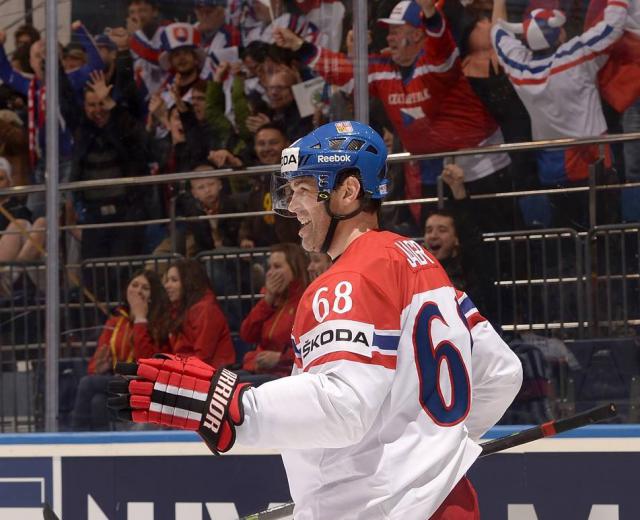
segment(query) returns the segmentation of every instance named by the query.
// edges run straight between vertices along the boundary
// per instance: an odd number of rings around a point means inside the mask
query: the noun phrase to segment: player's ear
[[[360,190],[362,189],[359,179],[356,175],[349,175],[345,180],[342,185],[344,190],[342,196],[345,202],[352,202],[358,199]]]

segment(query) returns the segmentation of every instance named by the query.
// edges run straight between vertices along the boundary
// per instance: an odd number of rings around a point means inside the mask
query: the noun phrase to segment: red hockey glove
[[[139,423],[153,423],[181,429],[197,431],[214,455],[228,451],[235,443],[235,427],[242,424],[244,417],[242,403],[242,393],[252,385],[238,382],[238,375],[226,369],[217,370],[195,357],[183,357],[165,354],[161,354],[153,358],[138,360],[138,363],[119,363],[115,371],[128,377],[113,381],[109,386],[110,393],[119,395],[108,400],[108,406],[118,411],[119,417]]]

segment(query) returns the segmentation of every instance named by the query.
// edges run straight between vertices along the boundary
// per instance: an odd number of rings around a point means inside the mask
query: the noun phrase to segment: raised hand
[[[222,83],[226,77],[231,67],[230,63],[225,61],[219,64],[216,68],[215,72],[213,76],[213,81],[217,83]]]
[[[113,41],[119,51],[128,50],[129,44],[130,35],[125,27],[117,27],[110,30],[108,34],[109,38]]]
[[[434,15],[436,11],[435,4],[434,0],[415,0],[417,4],[421,7],[423,11],[425,16],[428,18]]]
[[[258,114],[246,117],[246,124],[247,128],[251,133],[255,133],[260,127],[270,122],[270,118],[266,115],[262,113],[258,113]]]
[[[302,45],[303,45],[304,41],[302,38],[288,28],[276,27],[273,31],[273,37],[274,41],[277,46],[295,51],[299,50]]]
[[[177,73],[174,83],[171,85],[170,90],[171,95],[177,107],[178,111],[182,113],[187,112],[189,108],[184,101],[182,96],[179,91],[179,85],[178,87],[179,79]]]
[[[271,306],[275,301],[275,300],[287,290],[287,282],[283,273],[270,271],[266,274],[265,289],[265,299]]]
[[[226,149],[211,150],[208,155],[208,161],[213,164],[217,168],[221,168],[225,166],[238,167],[242,167],[242,161]]]
[[[449,164],[444,167],[441,175],[443,180],[450,188],[455,199],[459,200],[465,198],[467,194],[464,183],[464,170],[459,166],[455,164]]]
[[[105,77],[104,72],[100,70],[90,72],[90,78],[89,85],[91,89],[101,102],[103,101],[107,101],[110,97],[111,92],[113,88],[113,85],[107,85]]]
[[[128,301],[130,312],[134,320],[143,320],[147,319],[149,311],[148,302],[141,294],[137,293],[132,293],[129,298]]]
[[[82,27],[83,25],[81,21],[80,20],[76,20],[71,24],[71,28],[72,30],[76,30]]]

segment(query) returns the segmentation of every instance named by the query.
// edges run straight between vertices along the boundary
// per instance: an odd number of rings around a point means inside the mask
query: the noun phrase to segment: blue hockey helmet
[[[280,172],[275,173],[272,180],[272,196],[274,212],[286,216],[291,216],[287,209],[290,199],[290,192],[287,188],[288,182],[297,177],[313,176],[316,180],[319,192],[318,201],[328,200],[332,191],[336,186],[336,180],[339,174],[346,170],[356,170],[360,177],[365,198],[382,199],[387,195],[389,182],[386,175],[387,148],[381,136],[368,125],[355,121],[339,121],[325,124],[299,139],[282,151]]]

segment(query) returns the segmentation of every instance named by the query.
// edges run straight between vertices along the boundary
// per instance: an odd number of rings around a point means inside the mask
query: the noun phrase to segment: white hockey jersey
[[[498,23],[492,27],[491,39],[499,60],[531,117],[533,138],[537,140],[570,137],[599,136],[608,130],[602,109],[597,84],[597,74],[606,62],[612,46],[623,34],[628,6],[627,0],[608,0],[603,20],[580,35],[559,46],[551,55],[539,58],[511,32]]]
[[[384,231],[369,231],[355,239],[327,272],[316,279],[306,290],[300,302],[293,329],[296,358],[293,376],[270,382],[247,392],[243,398],[245,421],[237,430],[238,443],[281,449],[295,506],[295,520],[376,519],[427,520],[436,510],[481,452],[475,440],[498,420],[517,393],[521,382],[520,362],[464,294],[454,289],[441,265],[415,241]]]

